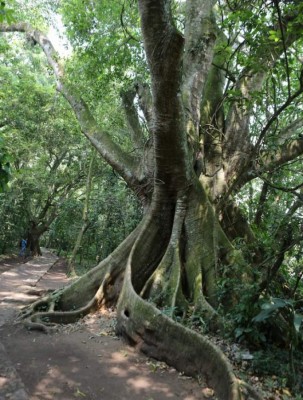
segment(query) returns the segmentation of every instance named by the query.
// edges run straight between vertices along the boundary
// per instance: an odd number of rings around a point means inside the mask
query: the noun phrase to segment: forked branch
[[[59,56],[48,37],[40,31],[35,29],[26,23],[18,23],[10,25],[0,24],[0,32],[23,32],[35,42],[39,44],[46,56],[48,62],[54,73],[57,84],[57,90],[61,92],[72,108],[78,120],[80,126],[83,133],[105,160],[128,184],[132,188],[138,188],[140,181],[135,172],[136,165],[136,161],[130,154],[126,154],[113,140],[109,134],[100,128],[92,114],[83,99],[74,93],[73,90],[64,83],[64,68]]]

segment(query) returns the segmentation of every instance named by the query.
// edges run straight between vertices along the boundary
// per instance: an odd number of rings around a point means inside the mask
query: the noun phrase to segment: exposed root
[[[151,213],[120,250],[115,255],[111,255],[102,266],[105,269],[96,268],[69,287],[53,293],[49,296],[37,301],[20,315],[28,329],[37,329],[46,333],[50,332],[56,324],[72,323],[103,305],[108,298],[115,300],[119,294],[117,333],[122,335],[132,344],[137,346],[141,351],[150,356],[163,361],[188,375],[207,377],[217,396],[223,400],[243,400],[247,394],[251,399],[260,400],[261,398],[250,386],[238,380],[234,374],[231,366],[222,351],[204,337],[170,319],[152,304],[144,300],[140,296],[146,282],[169,253],[164,251],[170,246],[173,251],[177,249],[180,236],[180,229],[174,237],[169,238],[168,232],[172,232],[173,223],[167,221],[164,228],[162,222],[164,214],[155,215]],[[176,304],[177,290],[180,280],[178,276],[170,282],[176,283],[173,287],[172,304]],[[172,259],[180,270],[182,260],[178,252],[174,251]],[[120,291],[123,275],[124,277],[122,291]],[[124,261],[128,258],[126,270]],[[84,297],[79,296],[85,291]],[[171,216],[171,210],[166,215]]]
[[[23,323],[25,327],[29,330],[36,330],[41,331],[47,334],[51,332],[49,331],[56,329],[56,324],[48,324],[44,322],[43,323],[37,322],[35,322],[31,320],[25,320]]]
[[[171,316],[173,316],[175,308],[179,308],[185,315],[188,304],[182,290],[182,264],[180,250],[180,245],[182,232],[182,228],[185,216],[185,211],[182,201],[178,201],[176,207],[174,220],[172,230],[173,234],[171,236],[165,253],[161,261],[142,289],[140,295],[143,298],[147,298],[153,301],[158,306],[162,307],[163,306],[171,308]]]
[[[37,300],[28,306],[22,309],[17,319],[18,320],[24,320],[28,318],[37,312],[42,311],[53,311],[55,307],[56,303],[60,297],[61,293],[62,293],[62,289],[58,289],[60,290],[56,290],[40,299]]]
[[[124,286],[124,290],[118,310],[118,316],[117,333],[125,337],[132,345],[136,345],[140,350],[149,356],[165,362],[188,375],[193,376],[205,376],[221,400],[242,400],[241,386],[236,378],[228,361],[222,352],[214,345],[204,337],[196,333],[173,321],[163,314],[151,304],[146,302],[139,297],[128,284]],[[253,399],[260,400],[260,397],[252,396]]]
[[[228,360],[220,349],[204,337],[170,319],[152,304],[142,299],[139,294],[141,290],[137,284],[136,291],[133,282],[133,274],[136,281],[136,273],[148,255],[142,252],[142,248],[154,249],[153,238],[149,237],[147,233],[152,225],[152,217],[143,228],[132,250],[128,260],[122,292],[119,299],[117,317],[117,333],[125,337],[127,341],[136,346],[147,355],[162,361],[191,376],[205,376],[214,390],[219,399],[226,400],[244,400],[247,392],[251,399],[260,400],[261,398],[249,385],[243,384],[237,379]],[[245,387],[245,394],[241,389]]]
[[[67,287],[57,290],[50,294],[36,301],[21,311],[18,320],[23,322],[28,329],[39,330],[47,333],[53,328],[55,324],[63,324],[72,323],[103,306],[107,306],[115,304],[120,293],[127,259],[141,225],[139,225],[114,252],[94,268]]]
[[[241,380],[238,380],[241,391],[243,394],[245,399],[252,399],[259,400],[263,400],[262,396],[251,386],[245,382]]]
[[[75,322],[89,313],[95,311],[97,308],[98,302],[102,296],[103,286],[101,285],[98,291],[88,303],[78,309],[67,311],[62,311],[56,310],[56,305],[59,300],[62,289],[48,297],[37,301],[23,311],[18,318],[24,321],[23,322],[27,329],[43,331],[45,333],[49,333],[51,328],[53,329],[58,324],[66,324]]]

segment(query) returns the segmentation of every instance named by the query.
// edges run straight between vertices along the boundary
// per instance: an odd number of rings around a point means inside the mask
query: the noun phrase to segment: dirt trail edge
[[[212,397],[213,393],[205,384],[202,388],[195,380],[184,376],[165,364],[147,358],[122,342],[115,335],[115,312],[111,310],[89,316],[75,324],[62,326],[56,332],[49,335],[39,332],[26,330],[23,325],[15,323],[15,318],[21,307],[36,299],[38,295],[48,290],[54,290],[68,283],[63,263],[51,253],[44,250],[43,256],[32,260],[25,264],[16,265],[0,275],[0,400],[73,400],[81,398],[88,400],[201,400]]]
[[[50,269],[58,259],[54,254],[44,249],[43,256],[33,259],[26,263],[20,263],[6,271],[0,275],[0,333],[1,327],[14,321],[21,307],[34,300],[38,297],[29,294],[31,289],[36,286],[39,281]],[[7,353],[4,346],[1,342],[1,335],[0,338],[0,400],[4,399],[13,400],[26,400],[29,398],[22,381]]]

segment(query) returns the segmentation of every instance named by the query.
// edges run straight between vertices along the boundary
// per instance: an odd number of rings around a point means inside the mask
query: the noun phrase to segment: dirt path
[[[62,327],[55,333],[48,335],[38,332],[27,331],[21,324],[15,324],[14,319],[20,307],[35,298],[34,293],[42,293],[49,289],[54,289],[69,282],[65,274],[65,263],[58,261],[48,252],[41,258],[32,260],[26,264],[12,263],[0,276],[0,400],[70,400],[82,398],[88,400],[170,400],[174,399],[191,400],[201,400],[213,397],[210,389],[201,387],[197,382],[154,360],[148,359],[120,341],[114,334],[115,315],[112,311],[87,317],[79,323]]]

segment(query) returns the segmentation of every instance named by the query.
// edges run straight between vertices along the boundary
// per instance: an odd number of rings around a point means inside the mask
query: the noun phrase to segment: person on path
[[[19,255],[24,258],[25,258],[27,244],[27,240],[25,239],[21,239],[20,246],[21,248],[20,253]]]

